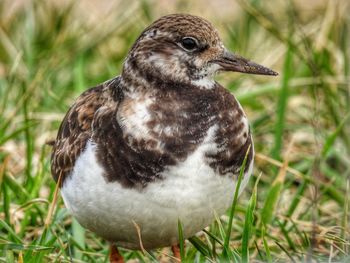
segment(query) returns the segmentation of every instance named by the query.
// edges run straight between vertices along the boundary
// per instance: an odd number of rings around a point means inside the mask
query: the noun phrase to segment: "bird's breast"
[[[117,121],[121,128],[126,143],[132,148],[138,151],[147,150],[157,151],[161,153],[170,153],[181,161],[202,142],[210,127],[218,123],[217,113],[210,110],[210,104],[204,100],[202,103],[192,103],[193,98],[182,99],[172,95],[160,96],[143,95],[127,97],[120,104],[117,114]]]
[[[213,220],[215,215],[221,215],[231,204],[237,181],[237,177],[220,176],[213,168],[204,161],[207,153],[216,151],[215,135],[219,127],[215,125],[208,129],[202,142],[185,160],[166,167],[161,173],[163,179],[148,183],[146,187],[141,190],[136,188],[126,188],[118,182],[109,182],[104,179],[105,167],[101,166],[97,160],[97,145],[93,142],[89,142],[86,149],[78,160],[72,174],[62,187],[62,195],[67,206],[82,225],[95,232],[108,240],[113,241],[121,246],[135,249],[139,248],[139,238],[136,231],[135,224],[141,229],[142,242],[145,248],[151,248],[170,245],[177,243],[178,238],[177,221],[181,221],[183,225],[185,238],[190,237],[208,225]],[[240,191],[244,188],[248,181],[253,163],[249,164],[250,169],[245,174]]]
[[[97,146],[97,158],[106,171],[105,176],[108,181],[118,181],[125,187],[145,187],[151,182],[162,180],[171,175],[164,173],[173,167],[178,167],[196,152],[200,151],[202,155],[200,162],[210,167],[214,172],[223,176],[233,177],[239,170],[251,142],[251,138],[247,120],[239,104],[230,93],[219,90],[210,90],[202,91],[190,89],[186,91],[169,92],[160,94],[148,93],[132,93],[121,101],[114,116],[105,116],[100,120],[94,120],[99,124],[94,131],[93,139]],[[252,158],[252,149],[250,149],[248,164]]]

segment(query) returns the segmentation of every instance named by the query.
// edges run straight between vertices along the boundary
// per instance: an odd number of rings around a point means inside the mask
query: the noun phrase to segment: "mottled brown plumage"
[[[112,80],[90,89],[81,94],[67,113],[61,124],[53,147],[51,159],[51,166],[52,174],[56,182],[61,173],[63,183],[68,174],[72,171],[76,160],[84,149],[88,140],[91,139],[92,133],[92,124],[97,110],[108,105],[117,105],[117,101],[119,100],[118,87],[118,81],[114,79]]]
[[[210,165],[221,174],[236,173],[241,164],[249,144],[251,144],[250,133],[244,135],[246,139],[244,143],[236,140],[235,135],[242,126],[241,120],[243,113],[233,96],[218,84],[212,90],[196,88],[190,80],[206,77],[206,74],[197,75],[199,71],[194,59],[199,59],[205,62],[218,57],[218,50],[221,46],[219,36],[216,30],[209,22],[198,17],[185,15],[171,15],[159,19],[143,32],[132,48],[123,71],[121,84],[120,77],[90,89],[82,94],[68,112],[62,123],[53,149],[52,160],[52,171],[55,181],[62,172],[63,180],[72,171],[75,161],[85,147],[87,141],[91,139],[98,144],[99,160],[106,168],[106,178],[110,181],[119,181],[126,186],[145,185],[159,177],[159,173],[167,166],[184,160],[201,142],[208,128],[215,123],[219,123],[221,127],[218,131],[217,142],[223,150],[215,154],[208,154]],[[142,101],[146,95],[155,97],[156,103],[152,104],[149,109],[154,118],[146,124],[155,138],[147,141],[135,139],[123,133],[116,119],[118,110],[126,112],[131,110],[136,100],[128,98],[124,93],[140,93],[138,100]],[[180,70],[184,70],[184,75],[176,74],[176,62],[169,78],[168,72],[158,70],[152,63],[148,63],[146,58],[156,53],[158,56],[171,57],[179,41],[185,36],[193,37],[199,40],[199,49],[196,56],[191,59],[185,58],[181,61]],[[163,128],[171,125],[178,128],[171,136],[153,131],[158,124]],[[162,141],[164,145],[164,151],[160,152],[156,150],[157,141]],[[122,109],[118,108],[119,103],[123,104]],[[118,154],[123,148],[123,154]]]
[[[218,71],[234,71],[254,74],[277,75],[274,71],[231,53],[225,48],[215,28],[208,21],[195,16],[178,14],[162,17],[143,31],[131,49],[126,59],[120,76],[88,90],[79,96],[62,121],[52,152],[51,164],[53,177],[57,181],[61,175],[62,193],[66,204],[81,224],[108,240],[129,248],[139,248],[139,240],[133,229],[137,220],[144,247],[149,248],[175,244],[177,238],[177,217],[183,221],[185,237],[191,236],[210,223],[213,213],[205,208],[203,201],[211,209],[223,214],[232,197],[232,191],[244,159],[249,149],[243,188],[251,173],[254,151],[248,121],[240,105],[233,95],[212,79]],[[154,227],[160,227],[161,231],[155,231]],[[222,189],[219,193],[214,188]]]
[[[106,178],[110,181],[118,181],[125,186],[146,186],[148,182],[156,180],[165,167],[182,161],[196,149],[197,145],[201,143],[209,127],[218,123],[220,127],[216,142],[223,150],[213,154],[208,153],[208,163],[222,175],[236,173],[240,167],[248,147],[251,143],[250,132],[245,134],[245,143],[238,141],[235,135],[242,127],[241,120],[243,113],[233,96],[217,83],[213,90],[204,90],[189,86],[180,90],[169,88],[152,93],[158,102],[150,106],[150,111],[154,118],[146,123],[154,139],[147,140],[138,140],[123,133],[116,119],[117,111],[132,110],[133,105],[121,96],[122,92],[119,77],[96,87],[91,89],[82,94],[68,112],[60,127],[53,151],[52,164],[52,172],[56,182],[61,171],[63,179],[72,171],[76,159],[85,147],[87,141],[91,139],[99,145],[98,154],[99,160],[106,169]],[[165,127],[177,127],[176,131],[169,136],[163,132]],[[162,141],[164,145],[164,151],[157,150],[157,141]],[[113,90],[120,90],[118,96],[113,96]],[[251,150],[248,162],[252,159]],[[157,124],[159,132],[154,131]]]

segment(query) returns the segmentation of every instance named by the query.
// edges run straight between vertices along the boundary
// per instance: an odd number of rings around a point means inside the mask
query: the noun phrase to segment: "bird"
[[[215,215],[222,215],[230,207],[242,164],[246,160],[239,192],[245,188],[253,169],[254,151],[252,135],[246,115],[234,95],[213,79],[217,73],[225,71],[276,76],[277,72],[229,51],[224,45],[216,28],[206,19],[188,14],[172,14],[161,17],[146,28],[134,42],[124,61],[121,74],[83,92],[68,110],[59,128],[51,156],[51,171],[54,179],[58,184],[65,205],[73,216],[83,226],[111,243],[110,262],[124,262],[118,247],[135,250],[172,247],[175,256],[179,257],[178,221],[183,225],[183,238],[188,238],[199,232],[211,223]]]

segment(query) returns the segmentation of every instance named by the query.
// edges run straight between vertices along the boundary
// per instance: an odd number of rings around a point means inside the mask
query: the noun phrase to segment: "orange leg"
[[[171,248],[174,256],[178,261],[179,262],[181,262],[181,260],[180,247],[177,243],[177,245],[173,245]]]
[[[115,245],[111,244],[110,247],[110,253],[109,260],[110,258],[110,263],[124,263],[124,260],[122,256],[119,252],[117,247]]]

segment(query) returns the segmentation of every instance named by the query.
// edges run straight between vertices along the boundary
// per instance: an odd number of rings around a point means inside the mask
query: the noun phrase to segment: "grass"
[[[241,102],[251,122],[256,153],[254,175],[248,187],[225,216],[219,217],[198,236],[181,241],[181,256],[185,262],[220,261],[265,262],[306,261],[329,262],[350,261],[350,136],[350,34],[349,3],[345,1],[316,1],[306,6],[299,1],[282,1],[236,0],[237,6],[229,5],[224,9],[211,4],[204,11],[199,2],[175,1],[170,12],[186,12],[205,15],[217,26],[228,48],[278,71],[281,77],[273,78],[235,74],[224,74],[217,79],[232,91]],[[49,209],[54,199],[55,184],[50,175],[50,148],[44,141],[54,138],[61,120],[69,106],[83,90],[118,74],[127,51],[143,28],[160,15],[168,13],[163,6],[151,1],[117,2],[105,9],[97,5],[101,12],[94,12],[92,1],[87,7],[79,3],[56,4],[52,1],[33,0],[15,4],[10,1],[0,1],[0,262],[107,262],[107,243],[83,228],[69,215],[59,195],[51,218]],[[169,259],[170,252],[167,248],[148,252],[121,250],[125,258],[146,262]],[[96,16],[92,21],[82,13],[88,10]]]

